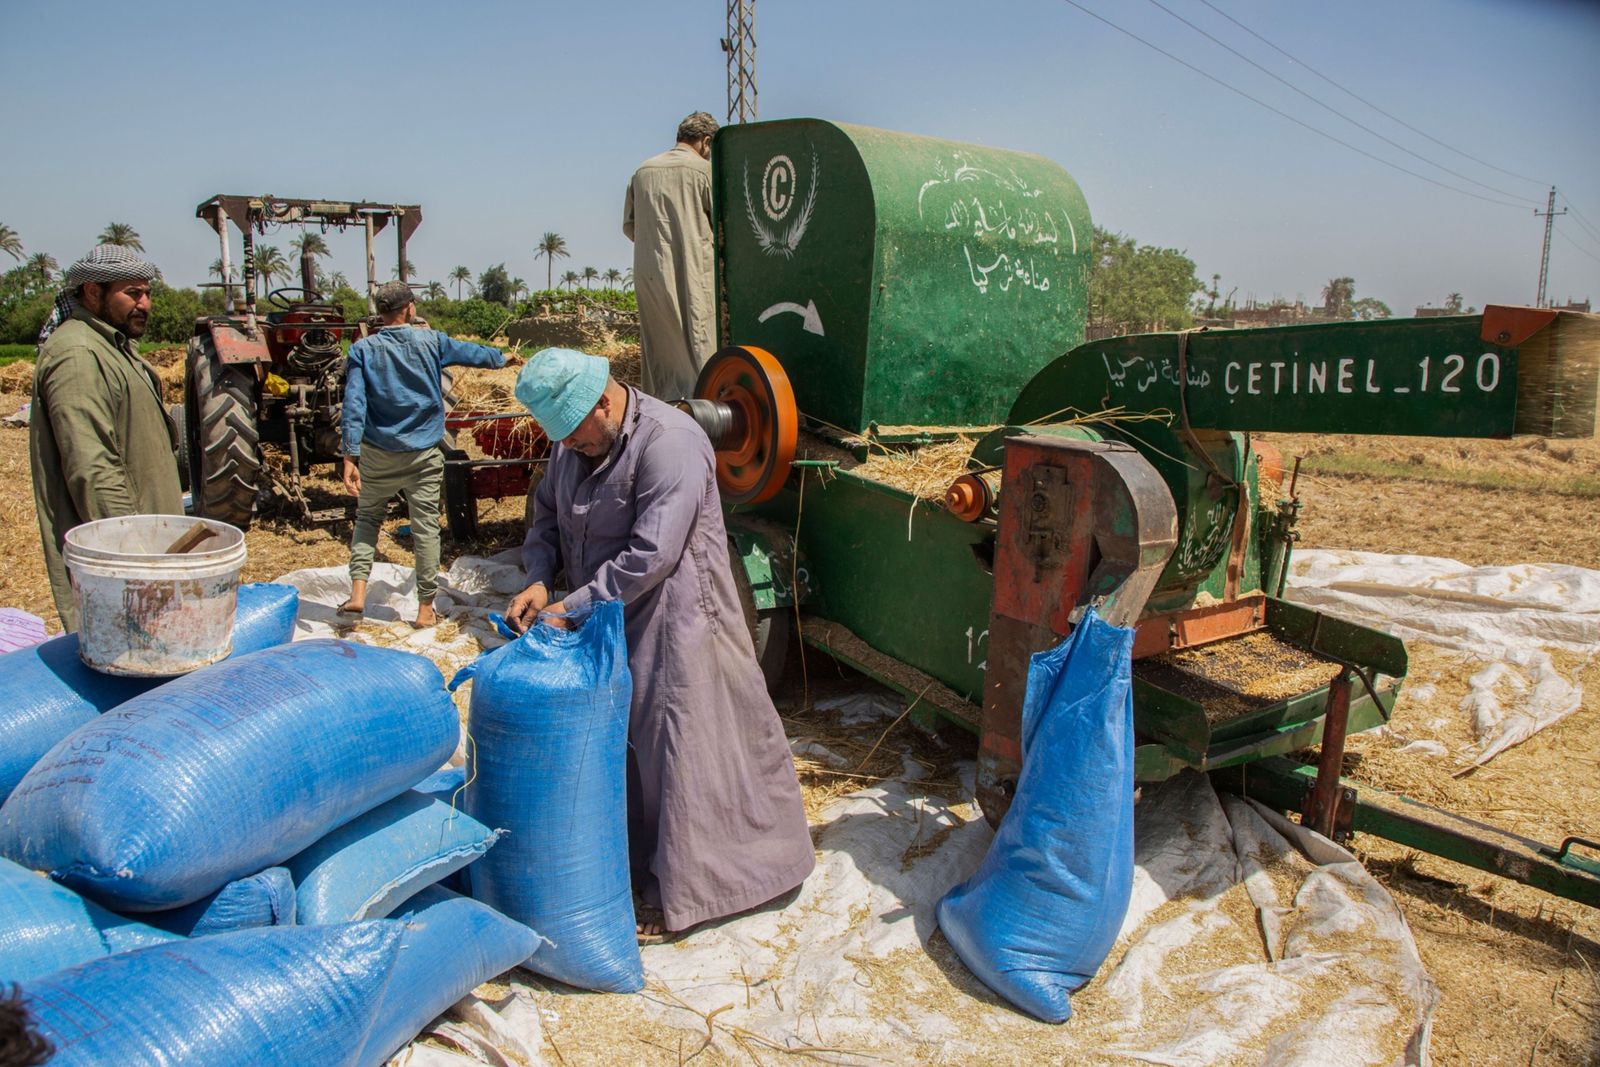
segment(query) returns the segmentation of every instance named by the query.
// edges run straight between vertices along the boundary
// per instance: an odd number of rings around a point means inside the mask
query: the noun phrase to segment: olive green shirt
[[[80,307],[41,345],[36,362],[30,412],[30,457],[35,503],[51,588],[65,631],[77,629],[76,604],[62,553],[65,534],[79,524],[108,517],[135,514],[183,514],[182,495],[176,464],[176,429],[162,402],[160,381],[152,367],[138,356],[136,344],[121,332]]]

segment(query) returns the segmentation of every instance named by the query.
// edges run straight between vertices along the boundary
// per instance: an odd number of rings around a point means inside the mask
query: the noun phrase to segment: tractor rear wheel
[[[227,365],[220,362],[210,337],[204,334],[192,338],[188,349],[185,382],[185,428],[194,513],[247,529],[254,517],[262,463],[257,422],[257,383],[252,367]]]
[[[792,607],[779,606],[768,609],[759,609],[756,605],[750,579],[730,537],[729,552],[732,573],[757,662],[769,694],[776,689],[783,675],[792,627]]]

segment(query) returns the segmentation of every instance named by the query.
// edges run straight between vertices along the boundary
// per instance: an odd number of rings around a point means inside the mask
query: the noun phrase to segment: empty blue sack
[[[0,858],[0,983],[23,981],[113,953],[174,941],[175,935],[114,914],[45,877]]]
[[[965,965],[990,988],[1030,1014],[1047,1022],[1063,1022],[1071,1015],[1070,994],[1091,979],[1114,944],[1129,903],[1133,869],[1133,749],[1131,671],[1132,629],[1108,625],[1091,610],[1059,646],[1031,658],[1022,719],[1022,768],[1014,798],[978,871],[943,897],[936,908],[938,925]]]
[[[141,916],[149,925],[182,936],[201,936],[249,928],[292,924],[296,922],[296,887],[286,867],[272,867],[256,874],[230,882],[217,892],[183,907],[161,912],[145,913]]]
[[[473,897],[535,929],[551,942],[527,965],[542,974],[574,986],[611,992],[633,992],[643,987],[643,972],[636,937],[628,860],[626,814],[626,752],[631,693],[621,602],[598,603],[580,629],[568,630],[541,623],[457,673],[452,687],[472,678],[468,733],[470,737],[466,811],[484,825],[507,830],[507,836],[471,868],[468,879]]]
[[[412,895],[475,861],[493,846],[500,833],[483,825],[460,808],[463,775],[459,768],[430,777],[416,787],[337,828],[286,862],[294,880],[300,924],[329,923],[387,916]]]
[[[4,801],[28,770],[61,738],[98,715],[166,682],[166,678],[137,678],[102,674],[88,667],[80,660],[78,634],[65,634],[36,646],[0,655],[0,802]],[[292,586],[269,583],[240,585],[237,594],[232,653],[237,656],[291,640],[298,611],[298,591]]]
[[[39,870],[120,912],[158,911],[189,904],[232,881],[283,861],[350,819],[397,795],[441,765],[454,751],[459,733],[458,714],[433,663],[410,653],[334,640],[311,640],[232,657],[129,701],[69,734],[29,771],[0,810],[0,854]]]

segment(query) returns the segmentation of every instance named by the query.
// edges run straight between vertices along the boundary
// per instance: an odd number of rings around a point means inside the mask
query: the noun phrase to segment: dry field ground
[[[1472,441],[1272,435],[1287,457],[1305,456],[1299,487],[1305,504],[1301,529],[1306,546],[1439,555],[1477,564],[1560,562],[1600,569],[1600,442]],[[1441,996],[1432,1039],[1434,1062],[1442,1064],[1594,1064],[1600,1061],[1600,913],[1368,837],[1356,845],[1402,906]],[[1449,761],[1396,756],[1392,745],[1355,741],[1351,772],[1357,778],[1552,843],[1569,834],[1600,838],[1600,662],[1566,664],[1585,684],[1581,711],[1466,777],[1452,777]],[[0,556],[0,605],[21,607],[56,623],[38,551],[24,429],[0,428]],[[246,580],[264,580],[293,569],[345,563],[348,524],[301,529],[280,506],[250,531]],[[1435,683],[1432,705],[1402,698],[1392,726],[1403,735],[1450,707],[1465,688],[1462,666],[1440,650],[1413,644],[1411,678]],[[521,540],[522,501],[504,501],[482,511],[482,538],[468,546],[445,539],[445,563],[460,553],[493,551]],[[461,383],[476,406],[510,409],[509,375],[500,373]],[[27,363],[0,369],[0,416],[12,413],[26,397]],[[391,521],[380,544],[379,558],[409,564],[409,548],[390,540]],[[336,503],[337,485],[326,479],[312,483],[313,506]],[[165,369],[175,397],[179,352],[173,352]],[[625,361],[637,351],[618,348],[609,353]],[[808,787],[829,788],[808,773]],[[802,730],[803,713],[789,722]]]

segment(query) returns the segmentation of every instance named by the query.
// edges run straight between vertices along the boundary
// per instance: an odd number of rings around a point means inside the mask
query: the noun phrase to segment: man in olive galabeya
[[[136,514],[182,514],[182,496],[176,463],[176,429],[162,402],[160,382],[153,368],[138,355],[137,340],[146,332],[155,267],[123,246],[99,245],[66,271],[66,286],[40,336],[30,408],[30,457],[35,503],[51,589],[65,631],[77,629],[76,603],[62,552],[66,532],[83,523],[109,517]]]

